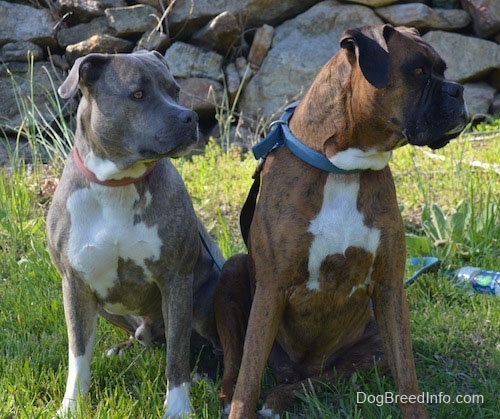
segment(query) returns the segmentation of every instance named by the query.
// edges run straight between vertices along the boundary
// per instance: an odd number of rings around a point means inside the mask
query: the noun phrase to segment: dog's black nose
[[[464,87],[459,84],[451,82],[447,82],[443,83],[443,92],[454,98],[461,98],[463,95],[463,88]]]
[[[191,110],[185,110],[180,113],[178,117],[180,122],[187,125],[196,124],[198,121],[198,117],[197,113]]]

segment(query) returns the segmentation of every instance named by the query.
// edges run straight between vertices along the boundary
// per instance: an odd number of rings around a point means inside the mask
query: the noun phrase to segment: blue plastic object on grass
[[[454,278],[460,288],[466,289],[471,295],[475,292],[493,295],[500,297],[500,272],[490,270],[486,270],[478,267],[466,266],[453,272]]]
[[[435,257],[413,257],[409,259],[407,263],[409,267],[417,269],[405,282],[404,285],[406,287],[414,282],[420,275],[424,273],[437,271],[440,265],[439,259]]]

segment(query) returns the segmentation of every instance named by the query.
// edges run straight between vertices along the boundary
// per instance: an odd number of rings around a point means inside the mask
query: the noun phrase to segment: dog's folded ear
[[[70,71],[66,79],[58,89],[58,93],[62,99],[68,99],[74,95],[78,89],[81,80],[85,82],[87,86],[94,80],[98,78],[100,73],[99,69],[103,67],[101,66],[109,61],[109,54],[103,54],[93,53],[77,59]]]
[[[386,87],[389,80],[390,63],[387,42],[395,30],[391,25],[387,24],[382,26],[375,25],[352,29],[345,31],[340,40],[340,46],[356,56],[357,62],[366,80],[376,88],[382,88]]]
[[[133,54],[138,55],[149,55],[160,61],[170,70],[169,66],[164,56],[159,52],[155,50],[150,51],[148,50],[139,50],[134,52],[133,53]]]

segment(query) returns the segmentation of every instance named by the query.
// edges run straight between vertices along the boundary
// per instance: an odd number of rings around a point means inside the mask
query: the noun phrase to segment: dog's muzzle
[[[418,108],[409,111],[410,120],[403,133],[408,142],[413,145],[420,146],[426,145],[432,149],[438,149],[447,145],[450,140],[458,136],[465,127],[469,119],[468,112],[463,97],[463,86],[453,82],[435,80],[430,82],[428,87],[422,95],[423,100],[419,103]]]

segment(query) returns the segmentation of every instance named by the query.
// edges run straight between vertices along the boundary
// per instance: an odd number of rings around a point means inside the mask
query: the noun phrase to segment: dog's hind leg
[[[336,374],[340,377],[348,378],[356,371],[369,371],[377,368],[381,373],[385,373],[390,368],[387,359],[384,353],[383,345],[373,316],[368,323],[361,339],[352,346],[344,351],[335,361],[334,366]]]
[[[106,356],[118,355],[132,347],[136,341],[145,346],[165,344],[165,332],[162,318],[155,320],[149,317],[142,317],[130,315],[118,315],[110,313],[99,306],[99,315],[106,319],[110,323],[126,331],[131,336],[128,340],[119,343],[113,346],[106,351]]]
[[[99,305],[98,311],[99,315],[106,319],[110,323],[126,331],[129,335],[134,336],[137,329],[142,323],[141,317],[128,315],[121,315],[113,314],[107,311],[100,306]]]
[[[294,401],[296,393],[305,391],[316,382],[325,382],[348,378],[356,371],[369,371],[375,368],[381,373],[385,373],[389,367],[383,352],[383,346],[373,317],[368,323],[361,338],[353,346],[346,348],[342,354],[335,359],[333,365],[328,365],[325,371],[307,378],[302,378],[310,375],[307,370],[293,363],[276,342],[270,357],[269,363],[278,383],[267,395],[263,408],[260,412],[261,416],[270,416],[274,413],[282,413]],[[300,379],[300,370],[302,374]]]
[[[223,351],[224,370],[219,396],[224,412],[228,414],[243,354],[243,348],[246,329],[251,306],[251,286],[248,262],[251,260],[247,254],[237,254],[227,260],[223,267],[215,294],[215,314],[218,333]]]
[[[117,355],[121,355],[123,351],[127,350],[133,346],[135,342],[135,334],[136,330],[140,327],[141,323],[141,318],[136,316],[127,316],[117,315],[110,313],[99,306],[99,315],[106,319],[110,323],[126,331],[130,336],[128,340],[119,343],[114,345],[105,351],[107,356]]]

